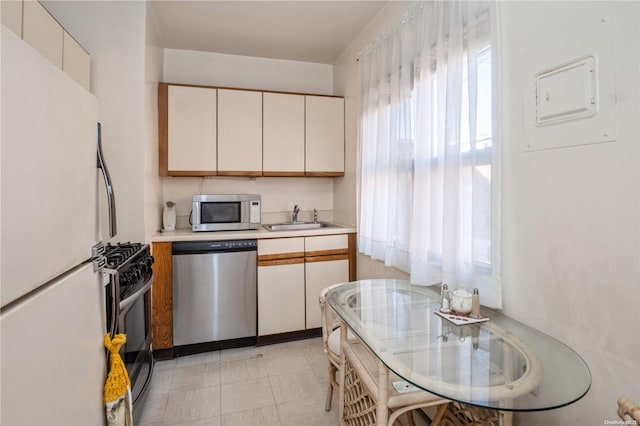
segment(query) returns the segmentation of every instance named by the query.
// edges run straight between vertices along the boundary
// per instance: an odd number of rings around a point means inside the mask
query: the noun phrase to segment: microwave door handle
[[[104,156],[102,151],[101,132],[101,123],[97,123],[97,167],[101,169],[105,184],[107,193],[109,222],[109,236],[114,237],[117,233],[116,211],[115,198],[112,182],[107,166],[104,160]]]

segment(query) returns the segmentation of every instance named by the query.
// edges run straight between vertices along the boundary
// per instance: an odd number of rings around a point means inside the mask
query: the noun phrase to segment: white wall
[[[91,91],[99,98],[99,118],[102,124],[103,147],[115,188],[118,219],[118,234],[115,241],[144,241],[144,184],[146,119],[145,106],[145,28],[146,2],[68,1],[42,1],[44,5],[51,13],[91,55]],[[107,209],[101,208],[101,214],[105,213]]]
[[[332,65],[203,52],[165,49],[164,54],[164,82],[255,89],[320,94],[333,94]],[[188,219],[191,208],[191,199],[194,194],[209,193],[217,194],[248,193],[262,194],[262,223],[270,223],[285,220],[296,203],[301,207],[300,220],[307,220],[311,218],[311,211],[315,208],[319,210],[319,219],[333,221],[333,178],[236,178],[220,177],[198,178],[166,177],[161,179],[163,201],[176,201],[177,228],[189,228]],[[158,212],[163,208],[159,205]]]
[[[165,49],[164,77],[166,82],[243,88],[263,90],[286,91],[316,94],[332,94],[332,66],[325,64],[252,57],[206,52],[169,49]]]
[[[583,356],[593,372],[593,385],[586,397],[569,407],[544,413],[518,415],[519,423],[528,425],[571,424],[600,424],[615,418],[616,398],[623,394],[640,401],[640,332],[639,324],[640,288],[640,140],[638,128],[639,74],[639,6],[637,2],[530,2],[504,2],[503,7],[504,88],[503,289],[503,304],[505,313],[562,340]],[[531,84],[531,70],[523,59],[524,49],[550,36],[556,43],[547,43],[544,53],[533,51],[540,59],[534,72],[545,68],[542,58],[553,50],[570,61],[584,53],[571,48],[575,40],[588,39],[595,18],[596,24],[612,10],[614,21],[615,63],[600,63],[600,68],[613,66],[617,88],[617,138],[615,142],[540,151],[526,152],[524,143],[534,132],[523,124],[523,103]],[[558,126],[560,137],[570,139],[574,135]]]
[[[274,223],[291,219],[290,214],[297,203],[301,209],[299,220],[311,220],[313,208],[318,210],[320,220],[333,221],[333,203],[332,178],[277,178],[271,177],[261,178],[227,177],[191,178],[177,177],[168,177],[163,179],[163,199],[176,202],[177,228],[190,228],[188,221],[191,209],[192,195],[197,194],[260,194],[262,198],[262,223]]]
[[[624,394],[640,402],[640,335],[638,307],[640,303],[640,194],[639,77],[640,37],[638,27],[640,12],[638,2],[543,2],[501,2],[503,13],[502,41],[504,52],[503,81],[504,104],[503,203],[503,303],[505,313],[566,343],[584,357],[592,372],[592,388],[583,399],[567,407],[540,413],[523,413],[515,415],[515,425],[605,424],[605,420],[615,420],[616,398]],[[586,40],[591,27],[585,25],[587,18],[612,11],[614,19],[615,63],[602,64],[615,67],[617,90],[617,138],[615,142],[531,152],[525,152],[524,142],[535,135],[523,126],[523,102],[531,87],[522,57],[524,47],[552,33]],[[392,1],[334,64],[334,93],[346,96],[347,162],[349,169],[344,179],[335,181],[335,219],[354,224],[356,216],[356,186],[355,167],[359,82],[355,54],[397,21],[405,6]],[[358,259],[358,278],[403,276],[399,272],[361,255]],[[566,48],[566,60],[574,59],[583,53],[571,50],[571,43],[550,42],[546,45],[556,49]],[[549,64],[533,64],[541,70]]]
[[[145,195],[145,240],[150,242],[150,238],[161,226],[161,210],[158,206],[162,206],[162,189],[158,169],[159,158],[158,153],[158,108],[157,104],[158,82],[163,82],[164,50],[161,46],[161,41],[156,21],[151,8],[147,6],[146,15],[146,20],[145,95],[146,132],[145,151],[145,173],[144,177]]]

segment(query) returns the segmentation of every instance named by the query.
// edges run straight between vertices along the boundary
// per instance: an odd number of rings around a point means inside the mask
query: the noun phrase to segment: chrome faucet
[[[295,205],[293,209],[292,218],[292,222],[294,223],[298,222],[298,214],[300,210],[300,209],[298,205]]]

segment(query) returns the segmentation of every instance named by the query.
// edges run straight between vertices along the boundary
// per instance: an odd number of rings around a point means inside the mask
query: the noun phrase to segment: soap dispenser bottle
[[[167,201],[164,208],[163,215],[163,227],[164,231],[174,231],[176,223],[175,203],[171,201]]]

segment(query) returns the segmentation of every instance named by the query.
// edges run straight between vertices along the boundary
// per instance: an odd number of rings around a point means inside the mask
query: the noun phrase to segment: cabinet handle
[[[315,256],[309,257],[305,257],[305,262],[307,263],[320,262],[332,261],[345,260],[349,260],[349,258],[348,254],[339,254],[335,255]]]
[[[258,261],[258,267],[265,266],[291,265],[294,264],[302,264],[306,261],[304,257],[299,258],[277,259],[270,260]]]
[[[268,254],[258,255],[258,262],[277,260],[285,259],[298,258],[303,258],[306,254],[303,252],[290,252],[288,253],[282,253]]]

